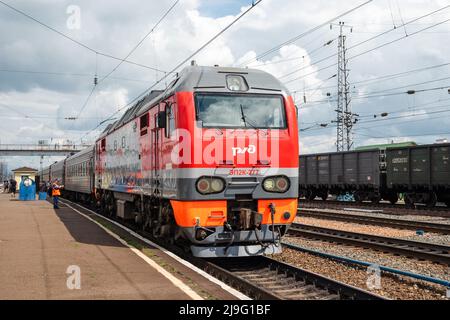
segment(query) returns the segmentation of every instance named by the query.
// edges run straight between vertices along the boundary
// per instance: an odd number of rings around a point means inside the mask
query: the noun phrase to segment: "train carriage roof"
[[[66,161],[73,161],[73,160],[86,154],[87,153],[93,153],[94,147],[95,146],[90,146],[86,148],[77,153],[67,158]]]

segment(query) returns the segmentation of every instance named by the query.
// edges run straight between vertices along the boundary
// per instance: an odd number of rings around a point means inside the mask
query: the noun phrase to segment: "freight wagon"
[[[450,144],[429,145],[393,148],[382,150],[377,149],[336,153],[328,153],[305,155],[300,156],[299,189],[299,196],[311,200],[319,197],[326,201],[329,194],[338,195],[350,193],[357,202],[364,201],[371,201],[377,204],[381,199],[389,201],[394,204],[398,201],[399,194],[403,194],[406,206],[412,206],[416,203],[421,203],[431,207],[435,206],[437,201],[445,202],[450,207]]]
[[[431,207],[435,206],[437,201],[444,202],[450,207],[450,144],[439,144],[435,145],[426,145],[411,147],[391,149],[386,151],[387,177],[387,188],[396,192],[405,194],[404,198],[406,205],[410,206],[416,203],[424,203]]]

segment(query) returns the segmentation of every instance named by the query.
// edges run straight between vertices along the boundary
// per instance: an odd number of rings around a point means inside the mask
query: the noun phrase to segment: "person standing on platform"
[[[9,192],[11,193],[11,197],[14,198],[15,198],[16,193],[17,183],[15,179],[11,179],[9,183]]]
[[[2,192],[7,193],[9,192],[9,181],[7,180],[5,181],[4,182],[4,191]]]
[[[52,186],[52,195],[54,207],[54,209],[59,209],[58,202],[59,202],[59,198],[61,195],[61,188],[63,188],[63,186],[61,185],[59,185],[59,181],[57,180],[56,179]]]

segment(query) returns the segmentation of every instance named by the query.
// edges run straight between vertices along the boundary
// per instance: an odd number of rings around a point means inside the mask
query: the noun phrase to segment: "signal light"
[[[272,177],[266,178],[263,182],[263,189],[268,192],[279,193],[283,193],[287,192],[290,186],[290,183],[288,178],[284,176],[274,176],[276,177]]]
[[[222,178],[214,177],[201,177],[197,180],[196,187],[198,192],[205,195],[208,194],[213,194],[222,192],[225,188],[225,183],[223,179]]]
[[[236,75],[229,75],[226,77],[227,87],[230,91],[248,91],[249,88],[245,80],[242,76]]]

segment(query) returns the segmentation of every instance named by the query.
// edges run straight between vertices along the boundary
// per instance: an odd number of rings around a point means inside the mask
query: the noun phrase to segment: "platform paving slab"
[[[189,296],[142,259],[96,224],[64,205],[58,210],[54,210],[49,202],[41,201],[14,201],[7,195],[0,194],[0,299],[153,299],[172,300],[189,299]],[[157,256],[172,264],[171,268],[191,281],[204,292],[216,299],[234,299],[236,298],[211,282],[161,253],[156,251]],[[81,273],[80,289],[69,289],[66,284],[70,274],[66,273],[69,266],[79,266]]]

